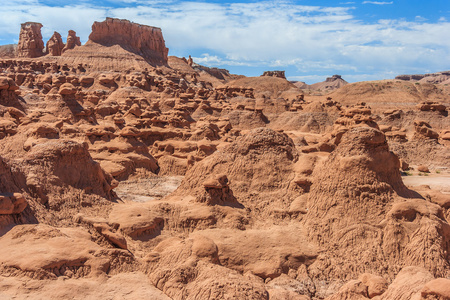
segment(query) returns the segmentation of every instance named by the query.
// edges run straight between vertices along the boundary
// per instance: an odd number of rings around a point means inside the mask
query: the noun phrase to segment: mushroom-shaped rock
[[[80,76],[79,82],[83,85],[89,85],[93,84],[95,79],[93,78],[95,77],[89,76],[82,76],[81,78]]]
[[[115,77],[111,74],[101,74],[99,78],[99,80],[100,84],[105,85],[111,85],[115,83],[114,78]]]
[[[215,176],[204,181],[203,185],[205,188],[206,189],[220,189],[227,186],[228,184],[228,179],[226,175],[219,175]]]
[[[14,80],[8,77],[2,77],[4,76],[0,77],[0,90],[8,90],[12,91],[17,90],[19,89],[19,85],[18,87]]]
[[[77,90],[73,84],[69,83],[65,83],[61,85],[59,89],[59,93],[62,95],[73,95],[77,93]]]
[[[142,111],[139,106],[139,105],[135,103],[136,104],[133,104],[128,112],[128,114],[132,114],[136,116],[136,117],[140,117],[142,115]]]

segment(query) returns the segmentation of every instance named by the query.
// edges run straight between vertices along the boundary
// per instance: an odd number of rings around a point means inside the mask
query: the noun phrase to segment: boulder
[[[425,284],[421,291],[421,296],[426,299],[430,298],[431,299],[440,299],[444,300],[446,299],[450,299],[450,279],[443,278],[439,278],[430,281]]]
[[[414,137],[418,139],[437,139],[439,138],[439,134],[433,130],[429,123],[425,121],[421,120],[415,120],[414,122],[415,132]]]
[[[428,167],[424,165],[419,165],[417,169],[419,172],[429,173],[430,171]]]
[[[69,83],[65,83],[61,85],[59,89],[59,94],[64,95],[73,95],[77,93],[77,90],[73,84]]]

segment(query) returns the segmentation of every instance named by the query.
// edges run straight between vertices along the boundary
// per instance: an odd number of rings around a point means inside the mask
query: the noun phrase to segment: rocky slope
[[[445,190],[433,190],[428,187],[412,188],[404,185],[400,172],[441,173],[448,176],[450,139],[449,96],[435,84],[394,81],[365,82],[345,85],[326,97],[308,95],[277,73],[256,77],[233,76],[228,71],[200,66],[188,59],[168,56],[160,29],[115,19],[94,23],[89,42],[81,46],[75,32],[70,30],[66,44],[56,32],[48,42],[45,54],[38,22],[24,26],[28,39],[21,38],[20,51],[29,57],[0,57],[0,262],[0,298],[62,298],[243,299],[449,299],[450,253],[450,199]],[[152,198],[152,181],[173,182],[173,175],[181,185],[168,189],[170,194]],[[122,185],[131,187],[140,197],[127,197],[116,191]]]
[[[426,83],[441,84],[448,84],[450,81],[450,71],[444,71],[442,72],[433,73],[427,74],[403,75],[396,76],[395,79],[407,81]]]
[[[341,75],[333,75],[332,77],[328,77],[325,81],[316,83],[309,85],[303,82],[299,81],[294,81],[293,83],[294,85],[308,93],[313,94],[318,94],[323,95],[328,94],[348,84],[348,82],[343,79]]]

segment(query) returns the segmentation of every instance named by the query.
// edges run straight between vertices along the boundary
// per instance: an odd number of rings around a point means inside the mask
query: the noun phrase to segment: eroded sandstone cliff
[[[107,18],[104,22],[94,22],[92,28],[92,32],[89,37],[89,41],[100,44],[104,46],[108,46],[119,45],[125,49],[141,56],[153,63],[158,64],[167,64],[168,58],[168,48],[166,48],[164,39],[160,28],[133,23],[127,20],[111,18]]]

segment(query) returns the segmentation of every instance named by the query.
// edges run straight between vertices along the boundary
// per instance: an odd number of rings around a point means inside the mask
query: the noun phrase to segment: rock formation
[[[62,53],[67,52],[65,51],[73,49],[77,46],[81,46],[80,38],[76,36],[76,32],[72,30],[69,30],[67,40],[65,45],[63,49],[62,48]]]
[[[348,82],[344,80],[341,76],[342,75],[333,75],[332,77],[328,77],[324,82],[316,83],[309,86],[309,88],[313,89],[314,90],[329,91],[327,92],[333,91],[342,87],[348,84]]]
[[[52,56],[60,56],[64,47],[65,46],[59,33],[55,31],[51,38],[49,40],[46,45],[46,53],[47,53]]]
[[[12,44],[8,45],[4,45],[0,46],[0,57],[3,58],[15,58],[17,55],[17,44]]]
[[[425,74],[403,75],[396,76],[395,79],[400,80],[406,81],[421,82],[425,83],[425,82],[437,84],[447,82],[450,78],[450,71],[442,71],[444,72],[440,72]]]
[[[285,75],[285,71],[264,71],[263,75],[261,76],[267,76],[283,78],[285,79],[286,78]]]
[[[163,38],[161,29],[156,27],[141,25],[125,20],[111,18],[107,18],[104,22],[95,22],[92,26],[92,32],[89,37],[89,41],[106,46],[119,45],[127,50],[140,55],[152,63],[157,64],[167,64],[168,58],[167,59],[168,50],[165,46],[165,42]]]
[[[90,41],[80,46],[74,31],[69,32],[67,51],[59,55],[63,43],[56,32],[48,44],[49,56],[12,58],[0,58],[0,276],[0,298],[103,298],[109,295],[126,299],[333,299],[449,299],[448,280],[450,272],[450,200],[447,180],[450,167],[448,101],[445,84],[388,80],[348,84],[325,96],[326,91],[301,90],[293,83],[276,75],[249,77],[231,74],[226,69],[210,68],[174,56],[168,57],[160,29],[115,19],[94,24]],[[324,81],[327,86],[344,81],[338,75]]]
[[[29,22],[21,24],[21,28],[18,45],[17,52],[18,57],[28,58],[32,58],[39,57],[43,55],[44,43],[42,39],[41,30],[43,26],[42,24],[33,22]]]

